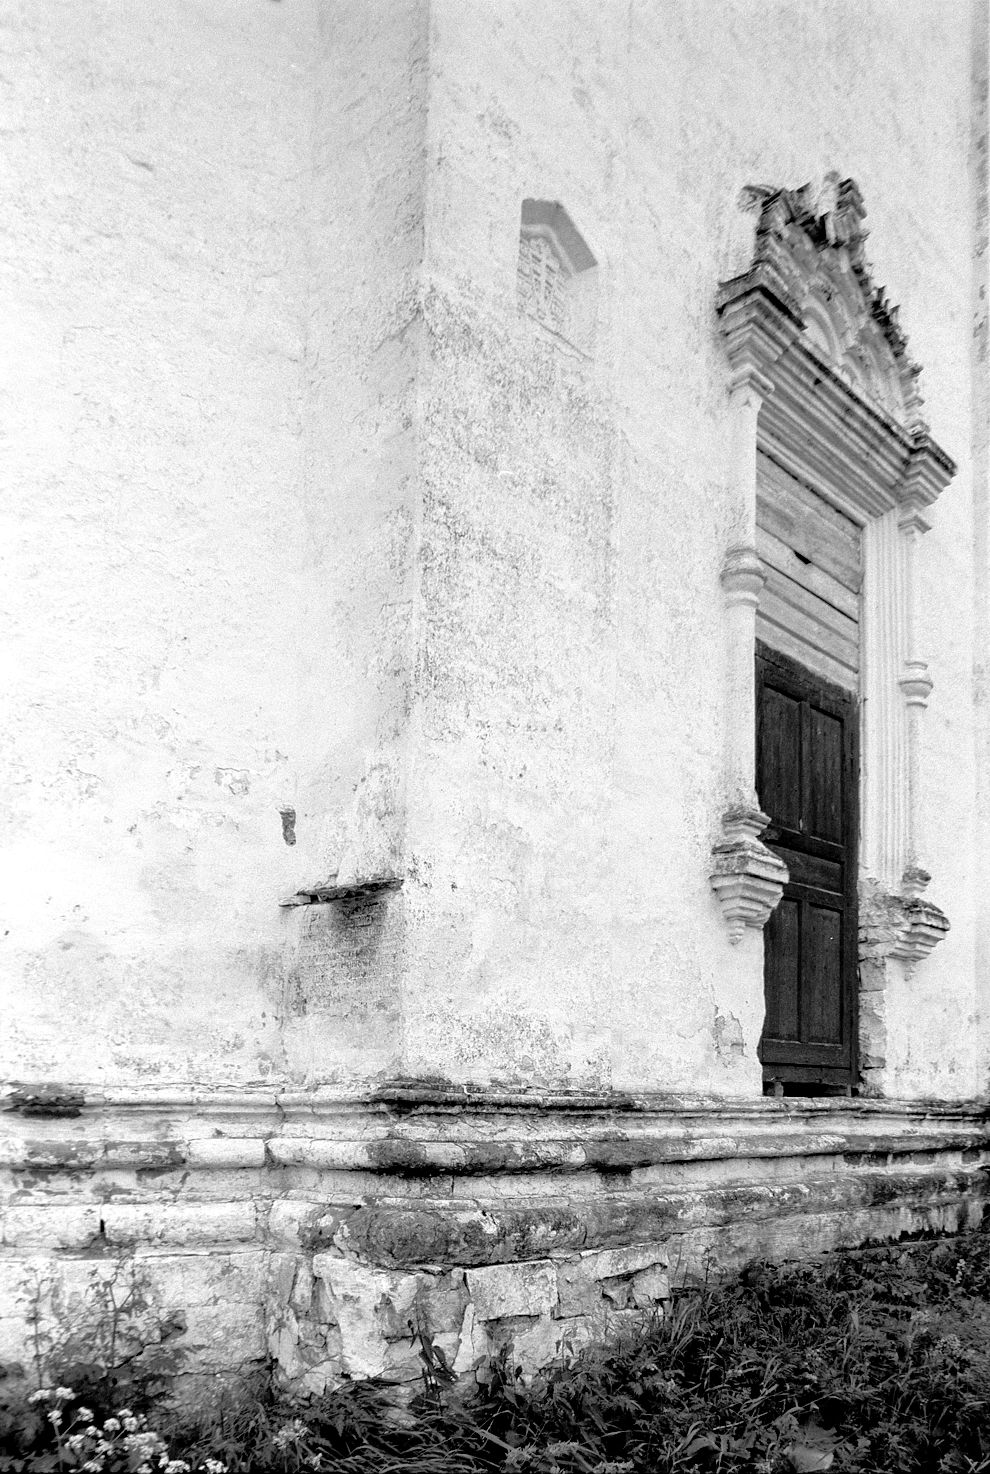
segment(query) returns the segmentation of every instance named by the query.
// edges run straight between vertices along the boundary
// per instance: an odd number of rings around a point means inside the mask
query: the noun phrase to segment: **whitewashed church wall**
[[[737,204],[745,184],[796,186],[834,169],[858,179],[869,213],[869,254],[922,364],[931,430],[960,465],[919,551],[923,644],[937,686],[927,716],[925,825],[932,897],[951,917],[949,938],[886,1002],[890,1093],[969,1096],[984,1083],[973,947],[980,844],[973,817],[968,6],[908,4],[722,4],[521,0],[257,5],[235,23],[209,5],[115,11],[95,3],[26,13],[14,33],[25,94],[9,260],[20,344],[12,392],[19,575],[9,583],[20,685],[13,687],[13,735],[6,1069],[16,1078],[119,1082],[284,1080],[349,1088],[398,1074],[483,1084],[758,1094],[763,962],[758,934],[731,945],[707,877],[723,804],[724,633],[717,575],[740,526],[730,464],[727,370],[712,311],[716,283],[748,265],[753,225]],[[582,334],[564,342],[519,310],[515,275],[524,199],[562,202],[597,263],[582,279]],[[278,907],[300,887],[388,875],[405,880],[364,928],[326,907]]]
[[[207,4],[110,4],[19,6],[5,24],[5,192],[3,318],[6,361],[4,480],[4,732],[1,786],[5,811],[2,1070],[6,1078],[116,1082],[265,1079],[280,1069],[281,920],[275,902],[294,875],[278,812],[293,805],[300,612],[295,592],[306,525],[301,504],[303,383],[308,285],[306,219],[311,123],[312,6],[254,6],[236,13]]]
[[[953,921],[947,942],[887,1003],[889,1088],[896,1092],[968,1095],[981,1085],[984,1050],[974,1023],[971,661],[969,239],[966,135],[970,99],[967,8],[811,6],[798,21],[787,4],[701,8],[695,2],[654,6],[436,4],[427,253],[434,322],[424,454],[425,546],[445,567],[424,572],[424,660],[443,677],[419,692],[425,714],[409,822],[442,881],[417,925],[410,959],[412,1072],[432,1058],[450,1078],[550,1078],[584,1084],[756,1091],[763,990],[759,942],[730,946],[706,881],[706,860],[719,821],[723,694],[719,566],[737,530],[729,476],[726,370],[712,315],[712,284],[748,265],[753,239],[736,204],[745,184],[797,185],[835,168],[858,179],[869,207],[869,254],[922,364],[932,431],[960,463],[921,551],[924,646],[937,686],[929,714],[927,766],[941,774],[925,801],[932,894]],[[590,362],[512,319],[517,209],[526,196],[563,201],[598,260],[599,328]],[[442,518],[460,540],[445,556]]]

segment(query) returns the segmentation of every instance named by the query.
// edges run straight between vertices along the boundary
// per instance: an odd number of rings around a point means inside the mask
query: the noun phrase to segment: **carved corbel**
[[[728,924],[730,941],[735,944],[741,939],[747,927],[761,930],[780,900],[789,877],[786,865],[757,837],[771,820],[757,808],[738,807],[728,810],[723,816],[723,839],[713,847],[714,866],[710,878]]]
[[[910,866],[904,875],[899,900],[900,922],[899,933],[889,954],[905,961],[907,977],[912,975],[918,963],[928,956],[938,942],[943,938],[950,928],[949,920],[937,905],[921,897],[930,880],[930,875],[919,866]]]

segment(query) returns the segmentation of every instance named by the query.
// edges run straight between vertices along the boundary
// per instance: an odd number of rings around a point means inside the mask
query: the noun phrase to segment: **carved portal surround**
[[[917,544],[929,525],[924,514],[954,474],[955,466],[932,438],[922,417],[917,375],[894,310],[872,283],[864,256],[864,206],[855,182],[830,176],[822,191],[749,190],[743,203],[759,210],[754,257],[749,271],[721,285],[716,305],[729,365],[737,539],[727,553],[722,574],[728,645],[727,676],[726,807],[711,878],[735,942],[750,928],[761,929],[781,896],[787,869],[758,837],[768,822],[755,793],[755,699],[753,666],[756,610],[765,576],[755,548],[757,449],[761,449],[864,529],[861,611],[862,813],[860,906],[862,988],[882,993],[894,957],[910,972],[949,928],[945,915],[922,896],[928,881],[920,832],[923,716],[933,684],[919,649],[914,587]],[[883,999],[861,996],[863,1072],[883,1068]]]

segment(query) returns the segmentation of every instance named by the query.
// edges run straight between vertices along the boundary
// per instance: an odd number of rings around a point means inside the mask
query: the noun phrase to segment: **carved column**
[[[724,910],[732,943],[739,942],[747,926],[760,930],[780,899],[787,876],[786,866],[757,838],[770,820],[760,809],[755,787],[755,719],[754,655],[756,610],[766,577],[755,547],[757,422],[763,398],[773,387],[750,363],[738,372],[731,391],[733,485],[737,493],[736,526],[738,541],[728,551],[721,574],[726,636],[726,697],[724,775],[726,805],[722,823],[723,833],[713,850],[714,867],[710,879]]]
[[[918,551],[921,536],[931,527],[923,512],[941,488],[939,460],[926,433],[917,435],[899,501],[898,525],[903,542],[904,580],[904,665],[898,683],[906,707],[907,787],[907,818],[904,868],[900,887],[904,914],[903,927],[891,954],[907,961],[909,975],[949,929],[949,921],[940,909],[922,896],[931,878],[924,864],[923,718],[933,686],[926,662],[921,658],[916,587]]]

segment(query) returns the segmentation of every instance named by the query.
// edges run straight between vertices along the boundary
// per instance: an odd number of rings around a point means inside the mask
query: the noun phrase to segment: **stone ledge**
[[[336,1244],[365,1261],[399,1268],[425,1264],[477,1267],[593,1248],[622,1248],[638,1242],[658,1242],[693,1227],[712,1226],[748,1219],[767,1223],[801,1214],[878,1208],[890,1203],[985,1202],[990,1196],[986,1174],[982,1167],[944,1169],[937,1162],[926,1171],[872,1171],[861,1169],[785,1183],[771,1181],[723,1184],[704,1190],[661,1192],[654,1185],[637,1192],[600,1194],[579,1200],[562,1196],[528,1202],[505,1200],[470,1203],[437,1200],[387,1201],[356,1207],[330,1208],[312,1222],[311,1245]]]
[[[232,1096],[183,1106],[177,1101],[148,1117],[151,1102],[88,1102],[78,1119],[6,1116],[0,1147],[0,1168],[55,1174],[126,1172],[142,1175],[195,1172],[272,1173],[295,1169],[403,1177],[630,1171],[664,1164],[878,1152],[896,1155],[923,1149],[946,1151],[990,1147],[985,1105],[875,1101],[722,1101],[602,1098],[593,1107],[584,1099],[553,1097],[538,1111],[494,1098],[444,1097],[444,1103],[417,1101],[404,1110],[394,1100],[336,1101],[316,1097],[304,1111],[297,1101],[278,1113],[266,1102]]]

